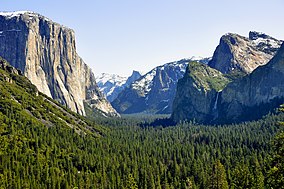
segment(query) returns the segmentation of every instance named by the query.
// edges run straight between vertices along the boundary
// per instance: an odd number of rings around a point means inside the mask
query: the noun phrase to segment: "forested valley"
[[[153,118],[108,118],[91,120],[74,113],[41,93],[26,79],[4,63],[0,72],[0,188],[99,188],[166,188],[283,188],[283,144],[282,121],[284,121],[284,115],[281,108],[257,121],[228,125],[199,125],[193,122],[183,122],[173,125],[159,124],[168,118],[157,120]],[[155,127],[150,123],[154,121]]]

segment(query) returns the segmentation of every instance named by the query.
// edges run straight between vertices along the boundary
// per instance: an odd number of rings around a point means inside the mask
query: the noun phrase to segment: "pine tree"
[[[253,183],[252,188],[255,189],[260,189],[264,188],[264,177],[262,171],[261,173],[261,168],[257,159],[254,159],[252,170],[253,175],[254,179],[253,177]]]
[[[236,189],[251,188],[253,187],[253,175],[251,174],[247,165],[242,164],[240,165],[239,165],[233,170],[232,175],[232,188]]]
[[[284,187],[284,132],[280,132],[282,133],[278,134],[274,141],[274,154],[271,159],[271,167],[273,167],[269,170],[267,178],[267,183],[269,187],[269,188],[278,189],[283,189]]]
[[[125,189],[138,189],[137,183],[136,182],[132,175],[133,174],[129,174],[127,178],[126,183]]]
[[[227,180],[226,175],[225,169],[221,162],[218,159],[214,165],[213,164],[212,173],[209,182],[208,188],[213,189],[227,189],[229,188]]]

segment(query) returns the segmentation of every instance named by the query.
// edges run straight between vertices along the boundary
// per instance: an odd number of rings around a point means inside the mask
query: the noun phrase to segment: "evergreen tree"
[[[217,160],[213,166],[211,176],[210,176],[208,188],[213,189],[227,189],[229,188],[226,176],[226,172],[224,167],[220,161],[221,160]]]
[[[233,171],[232,176],[232,188],[237,189],[242,189],[247,188],[245,189],[252,188],[253,188],[253,177],[247,165],[244,165],[243,163],[238,165],[237,166]]]
[[[136,182],[132,175],[133,174],[129,174],[126,181],[125,189],[138,189],[137,183]]]
[[[264,178],[263,174],[261,170],[261,168],[257,159],[252,160],[254,161],[252,165],[253,182],[252,187],[254,189],[263,189],[264,187]]]
[[[274,145],[273,143],[274,149],[274,154],[271,159],[271,168],[268,172],[267,181],[268,186],[273,189],[283,189],[284,187],[284,132],[280,132],[282,133],[278,134],[274,141]]]

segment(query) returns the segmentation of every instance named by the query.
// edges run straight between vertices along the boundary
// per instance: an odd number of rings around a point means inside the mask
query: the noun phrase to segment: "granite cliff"
[[[279,48],[282,42],[281,40],[278,40],[263,33],[257,32],[249,32],[249,38],[236,34],[230,33],[226,34],[221,37],[220,42],[215,51],[213,55],[212,59],[208,64],[209,66],[218,70],[225,74],[238,71],[246,74],[250,73],[259,66],[266,64],[275,54]]]
[[[274,57],[264,66],[260,66],[250,74],[244,77],[229,84],[222,92],[221,97],[219,103],[219,108],[218,110],[222,116],[219,116],[218,120],[228,122],[229,120],[236,122],[243,120],[258,118],[284,103],[284,43],[278,51]]]
[[[101,93],[97,87],[94,75],[91,70],[78,55],[76,51],[75,35],[73,30],[56,23],[45,17],[36,13],[25,11],[20,12],[4,12],[0,13],[0,55],[11,63],[11,65],[21,70],[24,75],[37,87],[39,91],[67,106],[72,110],[85,116],[84,102],[93,108],[100,110],[103,115],[108,116],[114,116],[118,115]]]
[[[272,59],[266,64],[258,67],[251,73],[239,78],[234,78],[229,74],[223,74],[220,72],[211,68],[210,69],[206,68],[202,64],[203,69],[199,69],[201,65],[194,64],[190,64],[188,70],[183,78],[178,81],[177,94],[175,98],[172,116],[173,120],[177,122],[183,120],[195,120],[201,123],[234,123],[249,120],[253,120],[261,117],[284,103],[284,44],[282,44],[280,48]],[[219,84],[216,89],[212,83]]]
[[[189,120],[194,120],[201,123],[223,123],[244,121],[258,118],[279,105],[283,97],[282,70],[281,66],[276,69],[273,65],[281,65],[281,54],[283,44],[279,51],[282,41],[259,32],[249,32],[249,38],[235,34],[229,33],[221,37],[220,42],[208,64],[212,68],[208,69],[205,65],[194,64],[190,64],[185,76],[178,82],[177,93],[174,101],[172,117],[174,121]],[[218,89],[212,85],[208,84],[208,81],[220,84]]]
[[[178,81],[177,85],[177,89],[176,96],[173,102],[173,112],[171,116],[172,119],[177,122],[181,120],[194,120],[198,122],[205,122],[214,119],[218,116],[217,111],[217,104],[219,97],[219,93],[231,80],[219,71],[212,68],[204,64],[196,62],[190,62],[187,68],[183,78]]]

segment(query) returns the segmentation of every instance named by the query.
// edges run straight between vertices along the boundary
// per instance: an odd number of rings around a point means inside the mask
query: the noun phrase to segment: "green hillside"
[[[51,186],[64,180],[69,176],[77,172],[81,169],[79,164],[80,158],[85,154],[84,145],[89,140],[101,137],[107,131],[101,127],[94,125],[79,115],[74,113],[48,97],[42,94],[17,70],[11,66],[4,60],[0,57],[0,158],[1,162],[0,171],[0,186],[3,188],[46,188],[46,186]]]
[[[40,93],[27,79],[1,59],[0,66],[0,188],[95,188],[146,188],[229,188],[262,188],[266,185],[274,182],[274,172],[267,173],[274,165],[269,163],[269,155],[272,151],[271,142],[280,127],[279,122],[284,120],[284,116],[281,112],[277,115],[270,115],[258,121],[234,125],[213,126],[199,125],[184,122],[174,126],[165,127],[159,126],[153,127],[143,121],[128,118],[96,120],[105,126],[99,126],[72,112]]]

